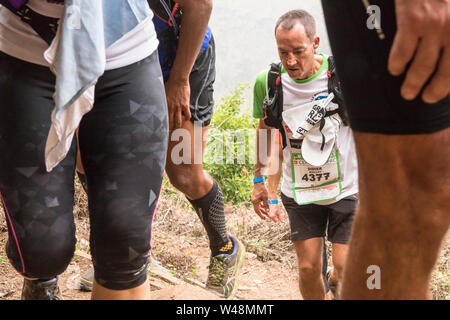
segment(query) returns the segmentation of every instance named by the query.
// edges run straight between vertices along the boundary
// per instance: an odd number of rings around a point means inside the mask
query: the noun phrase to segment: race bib
[[[293,182],[293,193],[295,201],[300,205],[304,205],[314,203],[332,200],[342,193],[341,177],[338,151],[335,149],[330,155],[326,163],[321,166],[314,166],[305,161],[300,153],[291,153],[291,163]]]

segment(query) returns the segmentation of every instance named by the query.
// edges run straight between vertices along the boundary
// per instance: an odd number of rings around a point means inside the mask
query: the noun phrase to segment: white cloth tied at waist
[[[46,143],[45,152],[45,158],[46,170],[49,172],[61,162],[65,158],[73,140],[74,134],[78,127],[82,117],[92,109],[94,103],[95,89],[95,83],[84,91],[68,108],[61,112],[55,108],[50,116],[52,122]],[[56,66],[58,48],[60,47],[61,31],[60,26],[56,35],[50,46],[44,53],[44,57],[50,65],[51,71],[55,74],[57,73]],[[56,99],[56,90],[52,98]]]

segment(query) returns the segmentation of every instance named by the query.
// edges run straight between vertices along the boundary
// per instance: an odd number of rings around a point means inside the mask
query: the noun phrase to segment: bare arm
[[[270,166],[268,178],[268,196],[269,200],[278,200],[278,189],[280,181],[282,174],[282,169],[283,155],[282,148],[280,144],[275,143],[273,152],[271,156]],[[281,215],[281,212],[279,204],[269,204],[269,210],[268,214],[269,218],[276,222],[283,222]]]
[[[282,167],[283,155],[281,145],[276,142],[273,149],[269,166],[270,168],[268,176],[268,191],[270,199],[276,199],[278,196],[278,188],[282,172]]]
[[[266,174],[265,169],[268,167],[269,159],[271,152],[272,139],[271,138],[273,128],[269,127],[265,125],[264,120],[260,119],[256,132],[256,155],[254,171],[254,177],[262,177]],[[252,197],[252,203],[255,211],[263,220],[267,216],[269,212],[268,199],[268,193],[264,183],[260,182],[261,183],[255,183],[254,185]],[[265,144],[262,144],[263,140],[262,138],[265,132],[266,134]]]
[[[406,77],[401,90],[402,96],[407,100],[411,100],[416,97],[429,79],[430,83],[426,86],[421,98],[427,103],[435,103],[445,98],[450,92],[450,0],[396,0],[397,31],[391,51],[388,66],[390,73],[394,75],[399,75],[406,72]],[[412,62],[408,70],[406,68],[408,62]],[[430,80],[430,76],[437,69],[436,73]]]
[[[254,170],[254,176],[259,177],[266,174],[265,169],[267,168],[269,160],[268,158],[271,153],[272,141],[271,137],[273,128],[266,125],[263,119],[260,119],[258,126],[256,130],[256,158]],[[264,134],[267,139],[263,141]],[[262,142],[265,142],[262,146]]]
[[[185,121],[189,120],[191,116],[189,107],[190,93],[189,76],[202,45],[212,9],[212,0],[174,0],[183,7],[183,16],[177,52],[169,78],[166,84],[166,92],[169,111],[169,124],[170,128],[176,128],[181,127],[182,123],[183,114]]]

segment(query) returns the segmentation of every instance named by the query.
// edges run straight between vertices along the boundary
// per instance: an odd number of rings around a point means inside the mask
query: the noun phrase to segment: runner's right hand
[[[261,183],[255,183],[253,188],[253,192],[251,200],[254,210],[261,218],[261,219],[265,220],[269,213],[268,195],[268,191],[265,185],[266,184],[259,182]]]
[[[406,77],[401,90],[402,96],[407,100],[413,100],[423,88],[428,80],[430,81],[425,88],[422,98],[425,103],[435,103],[445,98],[450,92],[450,0],[396,0],[397,31],[389,57],[388,70],[392,75],[397,76],[406,72]],[[411,62],[409,69],[405,71],[409,62]],[[436,70],[433,77],[429,79],[432,74]]]

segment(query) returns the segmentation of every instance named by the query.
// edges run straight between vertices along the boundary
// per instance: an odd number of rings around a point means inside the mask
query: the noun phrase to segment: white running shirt
[[[283,89],[283,111],[287,110],[312,101],[321,96],[325,97],[328,96],[328,57],[323,55],[323,62],[321,67],[317,73],[309,79],[301,80],[295,80],[289,77],[288,73],[283,68],[281,76]],[[337,145],[340,161],[342,192],[339,196],[330,201],[318,202],[317,205],[327,205],[338,201],[351,195],[358,193],[358,172],[356,155],[352,130],[348,127],[341,127],[337,139]],[[283,174],[281,188],[281,192],[288,197],[294,198],[292,186],[291,150],[289,141],[293,134],[286,130],[286,135],[287,145],[283,151]],[[263,71],[258,77],[255,84],[254,93],[254,109],[253,114],[255,118],[263,118],[263,100],[266,93],[267,71]],[[285,128],[287,126],[283,121]]]
[[[48,48],[48,44],[27,24],[20,20],[20,18],[4,7],[0,5],[0,51],[19,59],[35,64],[46,66],[50,66],[44,57],[44,53]],[[137,62],[149,56],[157,49],[158,43],[157,37],[152,20],[153,16],[151,15],[132,30],[106,49],[106,65],[105,70],[117,69]],[[28,4],[29,7],[40,14],[55,18],[61,18],[64,12],[64,6],[60,4],[50,3],[44,0],[30,0]]]

